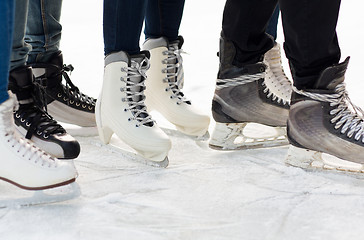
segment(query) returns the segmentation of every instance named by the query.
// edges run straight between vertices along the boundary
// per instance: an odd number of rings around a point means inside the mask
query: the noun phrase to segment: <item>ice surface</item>
[[[77,181],[83,194],[78,198],[60,203],[28,207],[16,207],[10,204],[0,210],[0,239],[9,240],[76,239],[179,240],[290,239],[361,239],[364,216],[364,181],[355,177],[331,173],[309,172],[284,165],[286,147],[262,150],[234,151],[221,152],[209,149],[206,143],[198,145],[190,139],[172,135],[173,148],[170,153],[170,166],[166,169],[155,168],[131,161],[94,144],[96,137],[78,137],[83,151],[75,163],[80,174]],[[184,55],[185,77],[185,93],[195,104],[199,103],[203,111],[209,112],[218,65],[217,53],[224,1],[187,0],[184,17],[180,32],[185,38],[184,50],[190,55]],[[102,0],[64,1],[62,19],[64,32],[61,47],[64,53],[65,63],[73,63],[75,70],[71,77],[81,90],[97,98],[102,81],[103,65],[102,21]],[[362,45],[364,20],[361,16],[364,4],[357,0],[347,0],[342,2],[338,31],[343,56],[352,55],[346,80],[351,98],[358,106],[364,106],[362,67]],[[33,193],[24,191],[0,181],[0,204],[10,203],[23,198],[31,197]],[[153,114],[162,126],[171,126],[157,114]],[[283,43],[282,30],[278,42]]]

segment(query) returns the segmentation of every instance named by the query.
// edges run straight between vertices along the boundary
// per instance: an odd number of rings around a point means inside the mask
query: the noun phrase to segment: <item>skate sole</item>
[[[286,164],[304,169],[311,170],[322,170],[340,172],[344,172],[354,174],[364,174],[364,164],[356,163],[344,160],[328,154],[306,149],[301,148],[290,145],[287,156],[285,162]]]
[[[289,144],[288,141],[283,141],[281,142],[276,142],[269,144],[271,143],[266,142],[259,144],[260,143],[252,144],[248,144],[236,146],[227,146],[215,145],[211,143],[209,143],[209,147],[212,149],[222,151],[244,150],[255,149],[260,149],[278,147],[284,147],[288,145]]]

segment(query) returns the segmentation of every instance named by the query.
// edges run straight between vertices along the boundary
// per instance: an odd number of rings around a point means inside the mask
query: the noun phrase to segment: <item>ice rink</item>
[[[364,211],[364,177],[327,172],[308,171],[284,165],[287,147],[258,150],[234,151],[216,151],[208,148],[206,143],[197,144],[189,138],[172,133],[171,138],[173,146],[169,156],[170,164],[167,169],[146,166],[113,152],[101,146],[97,137],[77,137],[82,147],[81,155],[75,162],[79,175],[77,182],[82,193],[79,197],[63,202],[30,206],[17,206],[16,202],[32,196],[34,192],[26,192],[4,182],[0,182],[0,240],[96,240],[100,239],[115,240],[260,240],[280,240],[363,239]],[[211,103],[218,67],[217,53],[224,0],[186,0],[185,12],[180,31],[186,40],[183,48],[188,54],[184,55],[185,83],[184,93],[204,112],[210,113]],[[66,64],[72,63],[75,68],[71,76],[72,81],[85,93],[97,98],[102,83],[103,71],[102,2],[97,0],[64,1],[62,17],[63,29],[63,39],[61,46]],[[337,31],[342,51],[342,61],[347,56],[352,56],[346,76],[347,87],[352,101],[360,107],[364,107],[363,57],[364,19],[361,15],[364,4],[357,0],[347,0],[342,3]],[[171,127],[159,114],[153,112],[153,116],[163,127]],[[278,43],[285,41],[280,25]],[[285,60],[286,73],[290,73]]]

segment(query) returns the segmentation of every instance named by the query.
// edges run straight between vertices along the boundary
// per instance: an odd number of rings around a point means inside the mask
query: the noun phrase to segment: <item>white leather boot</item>
[[[15,102],[15,98],[12,94],[9,99],[1,104],[0,105],[0,150],[1,154],[0,161],[0,178],[21,188],[29,190],[38,190],[61,186],[74,182],[77,176],[77,172],[72,161],[61,161],[52,157],[19,135],[14,127],[13,112]]]
[[[144,50],[149,50],[151,55],[151,66],[147,73],[148,79],[146,82],[146,89],[145,93],[146,97],[146,104],[149,110],[156,110],[162,114],[166,119],[175,125],[177,129],[183,133],[191,136],[200,137],[208,135],[208,129],[210,120],[208,116],[203,114],[188,101],[181,90],[183,83],[183,77],[182,58],[180,54],[184,38],[180,37],[175,42],[169,43],[167,39],[163,37],[156,39],[147,39],[143,46]]]
[[[134,149],[144,158],[157,162],[168,161],[167,155],[171,147],[171,143],[168,136],[159,128],[148,113],[144,102],[145,98],[144,92],[145,88],[144,84],[146,77],[145,73],[149,67],[149,53],[146,51],[138,55],[130,56],[126,53],[122,51],[108,55],[105,59],[104,79],[101,93],[96,104],[96,118],[99,134],[101,139],[105,144],[109,143],[113,132],[124,142]]]

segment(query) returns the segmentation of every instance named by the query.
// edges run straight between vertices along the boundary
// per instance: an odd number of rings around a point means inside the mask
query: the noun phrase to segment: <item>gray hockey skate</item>
[[[220,39],[220,67],[214,97],[212,103],[212,112],[216,125],[209,144],[211,148],[222,150],[244,149],[268,147],[287,145],[288,141],[286,135],[286,124],[289,108],[289,97],[291,94],[291,83],[285,75],[283,71],[277,71],[278,63],[281,67],[279,48],[273,49],[273,53],[266,54],[265,64],[261,62],[254,64],[238,67],[233,65],[233,61],[236,53],[233,43],[222,38]],[[248,125],[257,125],[256,130],[249,133],[249,129]]]
[[[352,104],[345,89],[344,76],[349,61],[349,57],[343,63],[327,68],[322,72],[316,84],[313,89],[300,90],[294,89],[287,127],[289,140],[291,144],[286,161],[288,164],[308,169],[313,169],[317,168],[324,169],[364,173],[364,112],[358,107]]]

